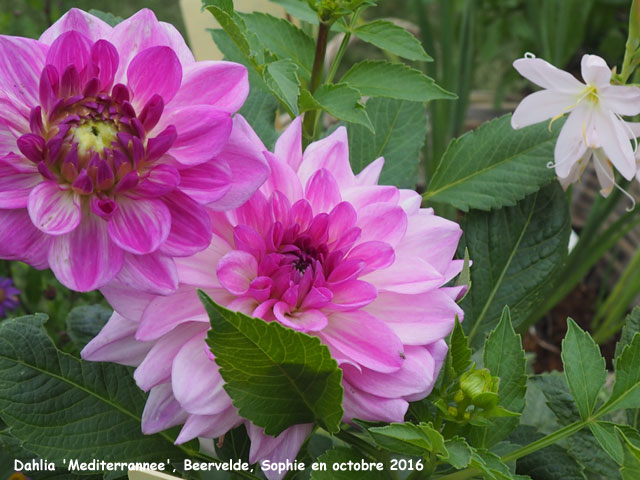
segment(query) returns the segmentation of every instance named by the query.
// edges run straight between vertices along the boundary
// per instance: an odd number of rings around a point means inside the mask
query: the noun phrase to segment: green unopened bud
[[[492,377],[488,369],[481,369],[477,370],[471,370],[463,373],[460,379],[460,390],[470,399],[472,404],[481,408],[486,409],[491,408],[497,404],[498,400],[498,391],[499,377]]]

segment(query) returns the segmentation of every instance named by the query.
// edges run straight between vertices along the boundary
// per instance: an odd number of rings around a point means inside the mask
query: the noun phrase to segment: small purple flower
[[[20,294],[20,291],[14,287],[11,279],[0,277],[0,318],[5,318],[7,311],[15,310],[19,305],[18,295]]]

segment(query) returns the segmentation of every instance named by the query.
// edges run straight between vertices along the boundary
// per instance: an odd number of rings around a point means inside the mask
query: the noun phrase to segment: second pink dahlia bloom
[[[199,437],[216,437],[241,421],[224,389],[217,365],[205,342],[209,321],[195,289],[204,289],[220,305],[321,338],[343,370],[345,420],[360,419],[375,421],[402,422],[410,402],[430,394],[448,348],[443,338],[450,334],[456,315],[462,320],[463,313],[455,301],[466,287],[444,287],[461,270],[462,260],[452,260],[461,234],[460,226],[420,207],[422,198],[415,192],[377,184],[384,160],[378,159],[356,176],[350,168],[346,130],[342,128],[323,140],[313,143],[302,154],[300,122],[298,118],[278,140],[274,154],[264,152],[272,171],[268,180],[247,203],[232,212],[211,212],[213,238],[209,248],[193,256],[177,260],[180,283],[179,292],[170,296],[135,295],[115,283],[102,290],[116,312],[103,330],[83,351],[84,359],[117,362],[137,366],[134,377],[141,388],[150,392],[142,428],[149,433],[185,422],[178,441]],[[293,426],[274,439],[248,423],[252,444],[250,461],[293,459],[311,426]]]
[[[150,10],[143,10],[114,27],[85,12],[73,8],[37,40],[0,35],[0,258],[25,261],[38,268],[50,267],[61,282],[71,289],[86,291],[101,287],[115,278],[139,289],[166,294],[177,287],[177,274],[172,257],[188,256],[207,247],[211,239],[211,223],[204,205],[217,209],[235,208],[246,201],[268,176],[268,167],[259,149],[247,139],[248,127],[241,117],[231,118],[245,101],[249,88],[246,67],[228,62],[196,62],[179,33],[171,25],[158,21]]]

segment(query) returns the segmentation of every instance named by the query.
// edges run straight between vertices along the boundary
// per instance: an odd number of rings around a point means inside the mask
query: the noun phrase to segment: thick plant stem
[[[313,94],[322,83],[323,77],[323,70],[328,40],[328,36],[331,25],[322,21],[319,25],[318,35],[312,73],[309,85],[309,92]],[[306,113],[304,118],[303,125],[304,142],[307,144],[313,141],[317,118],[314,110]]]

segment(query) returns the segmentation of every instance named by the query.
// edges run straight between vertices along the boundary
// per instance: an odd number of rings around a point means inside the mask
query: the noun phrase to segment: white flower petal
[[[610,162],[606,158],[602,150],[598,149],[593,156],[595,167],[597,177],[601,187],[600,193],[605,198],[610,194],[614,186],[614,173]]]
[[[584,155],[587,149],[584,138],[583,129],[588,120],[588,110],[580,105],[571,112],[561,131],[555,146],[554,156],[556,173],[561,178],[568,177],[574,164]]]
[[[557,68],[544,60],[537,58],[525,58],[516,60],[513,64],[514,68],[524,77],[543,88],[566,93],[573,93],[577,94],[584,90],[585,85],[570,74]]]
[[[605,60],[598,56],[594,55],[583,55],[581,62],[581,71],[583,79],[587,84],[599,87],[604,87],[609,85],[612,73]]]
[[[594,111],[594,125],[598,135],[598,140],[606,155],[625,179],[631,180],[636,173],[636,167],[634,153],[623,121],[619,119],[610,111]]]
[[[543,90],[531,94],[524,98],[515,110],[511,119],[511,124],[514,129],[518,129],[524,127],[543,121],[568,112],[574,107],[576,100],[575,95],[549,90]]]
[[[609,85],[599,89],[598,94],[601,106],[604,109],[613,111],[620,115],[636,115],[640,113],[640,88],[633,86]]]

